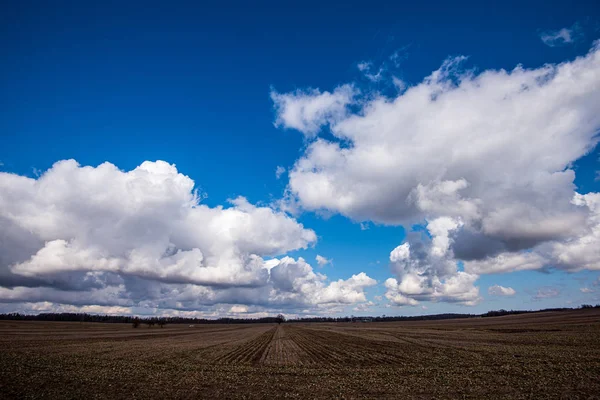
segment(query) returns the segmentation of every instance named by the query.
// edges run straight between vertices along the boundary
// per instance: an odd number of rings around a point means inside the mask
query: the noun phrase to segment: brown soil
[[[254,325],[172,325],[161,329],[114,324],[0,321],[0,398],[264,398],[284,397],[307,398],[405,398],[541,399],[600,399],[600,310],[562,311],[489,318],[388,323],[365,323]]]

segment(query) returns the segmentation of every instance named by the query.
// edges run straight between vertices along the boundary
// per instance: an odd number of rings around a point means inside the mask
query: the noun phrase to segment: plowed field
[[[513,316],[428,322],[252,325],[174,325],[163,328],[144,326],[134,329],[129,325],[81,323],[61,323],[0,321],[0,398],[140,398],[265,398],[284,397],[307,398],[467,398],[481,399],[530,398],[582,399],[600,398],[600,310],[581,310],[568,312],[550,312]]]

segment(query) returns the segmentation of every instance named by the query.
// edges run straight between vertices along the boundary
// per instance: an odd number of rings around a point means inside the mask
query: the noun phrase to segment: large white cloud
[[[250,204],[243,196],[232,200],[229,207],[211,207],[201,204],[191,179],[166,162],[145,162],[131,171],[122,171],[108,162],[96,167],[83,167],[73,160],[59,162],[37,179],[0,172],[0,302],[51,302],[63,304],[133,307],[141,306],[191,310],[220,303],[299,307],[364,301],[363,288],[371,284],[353,285],[354,280],[369,277],[358,275],[346,281],[327,284],[325,276],[313,274],[311,266],[300,260],[296,262],[263,259],[306,247],[316,242],[315,233],[284,213]],[[273,263],[285,263],[290,272],[285,278],[277,277],[280,266],[274,267]],[[307,289],[297,289],[294,277],[302,276]]]
[[[595,46],[587,56],[558,65],[546,65],[537,69],[516,68],[511,71],[485,71],[477,75],[457,70],[456,60],[446,63],[422,82],[392,99],[381,96],[364,102],[360,110],[354,113],[343,113],[331,120],[331,131],[338,140],[318,139],[312,142],[290,173],[289,188],[305,208],[311,210],[325,209],[341,213],[356,220],[370,220],[387,224],[406,223],[427,212],[449,211],[486,223],[485,229],[496,235],[520,233],[503,227],[503,223],[535,208],[541,214],[528,216],[532,222],[549,221],[540,234],[551,235],[564,228],[562,219],[576,211],[568,205],[572,194],[574,173],[568,166],[595,146],[600,119],[596,106],[600,100],[600,50]],[[277,118],[284,126],[295,128],[294,121],[281,112]],[[293,107],[296,93],[286,95],[287,107]],[[299,107],[307,101],[305,93],[298,98]],[[321,118],[314,118],[310,123],[323,124]]]
[[[343,214],[356,221],[370,221],[390,225],[426,224],[426,238],[419,238],[407,248],[392,252],[392,265],[398,280],[387,281],[388,297],[395,303],[411,304],[420,299],[440,299],[470,303],[477,302],[478,294],[473,284],[479,274],[529,269],[556,268],[571,270],[598,268],[598,219],[593,204],[595,194],[580,196],[575,192],[573,163],[597,146],[600,130],[600,43],[596,42],[588,54],[571,61],[528,69],[518,66],[511,70],[486,70],[479,73],[461,68],[465,61],[464,57],[450,59],[421,82],[390,98],[371,91],[352,97],[353,110],[334,113],[312,109],[310,115],[328,114],[328,119],[305,116],[304,126],[311,126],[310,134],[315,136],[290,171],[286,202],[306,210]],[[296,92],[285,95],[286,107],[292,109],[311,102],[310,93]],[[308,133],[278,107],[277,124]],[[453,221],[457,226],[442,232],[432,231],[434,221]],[[327,124],[332,135],[318,136],[319,129]],[[444,289],[445,281],[453,285],[452,291]],[[321,94],[316,92],[311,97],[316,101]],[[402,251],[410,255],[400,260]]]
[[[246,285],[259,284],[267,279],[260,257],[281,254],[294,249],[304,248],[316,240],[315,234],[284,214],[275,212],[271,208],[253,206],[243,198],[234,199],[230,208],[217,207],[213,208],[200,204],[191,179],[177,172],[175,167],[164,162],[145,162],[133,171],[123,172],[108,162],[97,167],[80,167],[74,160],[57,163],[38,179],[6,174],[0,175],[0,211],[3,217],[17,227],[33,234],[43,246],[34,254],[22,254],[18,263],[10,266],[13,273],[26,276],[36,276],[71,271],[109,271],[167,281],[196,283],[210,285]]]

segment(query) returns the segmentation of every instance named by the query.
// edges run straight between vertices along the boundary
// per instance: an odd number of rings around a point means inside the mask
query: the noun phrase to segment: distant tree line
[[[400,321],[423,320],[437,320],[461,318],[469,318],[476,317],[479,315],[467,314],[445,313],[447,314],[424,315],[418,316],[379,316],[357,317],[352,316],[338,317],[307,317],[287,320],[287,322],[302,322],[300,323],[309,322],[363,322],[368,320],[370,322],[387,322]]]
[[[491,317],[507,315],[523,314],[537,312],[565,311],[578,309],[576,308],[547,308],[549,309],[535,310],[537,311],[523,310],[504,310],[504,309],[489,311],[486,313],[481,315],[481,317]],[[579,307],[579,309],[587,309],[600,308],[600,304],[594,305],[584,304]]]
[[[127,323],[132,323],[134,327],[138,327],[142,324],[146,324],[150,327],[157,325],[161,327],[167,324],[214,324],[233,323],[237,324],[252,323],[280,323],[286,321],[282,314],[276,317],[252,318],[227,318],[211,319],[195,318],[173,317],[152,317],[142,318],[134,316],[105,315],[101,315],[82,313],[42,313],[35,315],[15,313],[8,313],[6,314],[0,314],[0,320],[44,321],[79,322]]]
[[[284,315],[280,314],[274,317],[252,318],[223,318],[215,319],[172,317],[152,317],[142,318],[134,316],[100,315],[81,313],[42,313],[34,315],[15,313],[0,314],[0,320],[43,321],[86,322],[121,323],[130,323],[136,328],[143,324],[152,327],[156,325],[163,327],[167,324],[236,324],[259,323],[280,323],[284,322],[291,323],[348,322],[379,322],[437,320],[464,318],[478,318],[531,313],[536,312],[562,311],[575,310],[572,308],[550,308],[536,311],[514,310],[495,310],[482,314],[469,314],[451,313],[415,316],[384,316],[361,317],[348,316],[342,317],[307,317],[291,319],[286,319]],[[579,309],[587,309],[600,308],[600,304],[594,306],[586,304]]]

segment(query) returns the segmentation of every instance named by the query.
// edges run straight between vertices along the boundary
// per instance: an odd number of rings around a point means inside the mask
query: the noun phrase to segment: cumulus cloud
[[[322,93],[317,89],[312,89],[304,91],[300,90],[291,93],[281,94],[271,90],[271,98],[274,103],[277,115],[275,125],[287,128],[295,129],[300,131],[309,137],[316,135],[320,130],[322,126],[335,121],[346,115],[348,105],[352,104],[357,91],[352,85],[344,85],[337,88],[331,93],[326,91]]]
[[[348,304],[366,301],[364,289],[368,287],[376,285],[376,281],[364,273],[360,273],[345,280],[334,281],[328,284],[325,283],[326,277],[313,271],[311,267],[301,258],[295,260],[289,256],[277,261],[270,271],[271,279],[273,286],[273,302],[313,305]]]
[[[571,28],[564,28],[554,31],[547,31],[540,34],[540,39],[547,45],[551,47],[574,43],[582,34],[580,26],[578,24],[574,24]]]
[[[342,113],[328,113],[329,135],[315,135],[290,171],[286,200],[303,210],[342,214],[355,221],[368,221],[388,225],[426,224],[425,238],[408,237],[406,250],[399,249],[390,259],[397,280],[387,282],[388,294],[398,304],[435,298],[470,303],[477,301],[478,294],[472,284],[479,274],[555,268],[568,270],[599,269],[600,227],[596,193],[580,194],[575,192],[573,163],[598,145],[600,120],[596,105],[600,103],[600,45],[597,41],[588,53],[571,61],[528,69],[518,66],[511,70],[486,70],[479,73],[464,68],[466,57],[450,58],[421,82],[411,86],[391,98],[371,91],[355,95],[353,106]],[[444,290],[445,282],[451,282],[464,291],[459,295]],[[317,92],[307,96],[318,99],[321,92]],[[278,122],[286,119],[278,111]],[[300,103],[311,102],[303,96]]]
[[[505,287],[495,284],[497,285],[490,286],[488,289],[488,293],[489,295],[498,296],[512,296],[516,294],[516,292],[513,288],[509,287]]]
[[[390,302],[396,305],[417,305],[419,301],[437,301],[452,302],[467,305],[475,305],[480,301],[479,290],[473,283],[478,279],[478,275],[460,271],[454,259],[450,246],[451,242],[450,233],[462,225],[460,221],[445,217],[441,217],[427,222],[427,229],[431,236],[428,240],[418,240],[414,239],[395,248],[390,254],[390,261],[392,270],[399,279],[390,278],[385,282],[386,296]]]
[[[177,172],[175,167],[164,162],[145,162],[133,171],[123,172],[108,162],[97,167],[81,167],[73,160],[57,163],[38,180],[2,173],[0,181],[0,209],[3,217],[16,228],[31,232],[42,245],[34,254],[17,254],[10,268],[14,274],[32,277],[75,271],[105,271],[170,282],[185,282],[209,285],[248,285],[259,284],[267,278],[263,272],[261,256],[271,256],[307,246],[316,241],[315,233],[283,214],[266,207],[256,207],[242,197],[232,200],[229,208],[213,208],[200,204],[191,179]]]
[[[288,259],[269,258],[314,245],[317,234],[282,212],[252,204],[242,197],[232,199],[228,207],[211,207],[201,204],[193,180],[177,171],[176,166],[160,161],[143,163],[132,171],[121,171],[113,164],[105,163],[97,167],[81,166],[73,160],[59,161],[37,179],[0,172],[0,302],[47,302],[74,306],[137,307],[190,310],[221,304],[294,307],[292,300],[303,306],[363,301],[362,288],[372,282],[366,275],[356,275],[348,280],[326,283],[325,275],[316,275],[305,261],[292,262]],[[292,278],[299,274],[304,277],[305,290],[297,289]],[[291,281],[286,283],[279,273],[282,263],[286,264]],[[305,299],[302,293],[317,296]]]
[[[316,258],[317,264],[321,267],[323,267],[328,264],[331,264],[332,260],[327,258],[320,255],[317,255]]]
[[[419,84],[392,99],[381,97],[364,101],[361,109],[353,113],[340,114],[332,120],[331,131],[337,140],[318,138],[312,142],[290,172],[289,188],[305,209],[338,212],[356,220],[370,220],[386,224],[402,224],[451,207],[451,212],[485,223],[484,229],[499,237],[515,234],[505,221],[526,215],[529,222],[546,221],[539,234],[546,237],[563,228],[563,217],[573,211],[569,204],[573,189],[574,172],[568,168],[573,161],[590,151],[597,142],[596,134],[600,120],[593,105],[598,99],[600,52],[596,46],[588,55],[571,62],[529,70],[518,67],[511,71],[485,71],[478,75],[457,71],[458,59],[449,61]],[[535,232],[523,232],[524,239],[535,238]],[[554,202],[564,203],[566,198],[566,209],[556,208]],[[529,216],[533,208],[542,210]],[[552,154],[546,158],[538,154]]]
[[[465,262],[465,270],[475,273],[485,273],[508,272],[529,269],[533,270],[552,267],[574,272],[585,269],[590,270],[600,270],[600,193],[590,193],[583,195],[576,192],[571,200],[572,204],[583,209],[587,215],[581,223],[580,230],[570,236],[544,242],[537,245],[525,252],[513,253],[504,253],[484,259]]]
[[[583,294],[593,293],[594,291],[593,289],[585,287],[581,288],[580,287],[580,292],[585,293]]]

